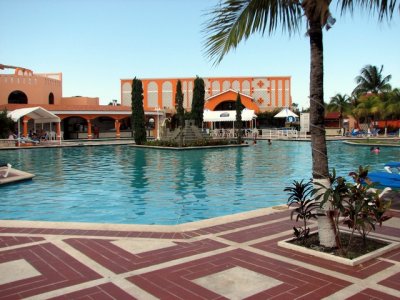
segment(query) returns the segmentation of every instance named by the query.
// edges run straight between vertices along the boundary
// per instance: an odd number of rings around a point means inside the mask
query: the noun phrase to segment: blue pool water
[[[270,145],[261,140],[257,145],[244,148],[182,151],[178,152],[168,150],[140,149],[127,146],[102,146],[69,148],[8,150],[0,152],[0,160],[11,162],[15,168],[36,174],[35,178],[31,181],[0,187],[0,219],[27,220],[140,224],[177,224],[287,203],[287,194],[282,190],[294,180],[307,179],[311,177],[311,147],[309,142],[297,142],[275,141]],[[382,147],[379,155],[371,154],[368,147],[346,145],[341,142],[328,142],[330,170],[335,167],[340,175],[347,175],[349,171],[356,170],[360,164],[370,165],[372,170],[381,170],[386,161],[399,161],[399,148]]]

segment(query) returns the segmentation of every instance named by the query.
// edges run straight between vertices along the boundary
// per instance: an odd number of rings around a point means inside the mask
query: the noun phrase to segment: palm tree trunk
[[[312,172],[314,184],[319,183],[326,187],[330,187],[329,174],[324,118],[325,111],[323,89],[323,40],[322,27],[319,19],[316,21],[310,21],[309,26],[309,31],[311,55],[310,86],[310,123],[312,154]],[[318,229],[320,244],[326,247],[337,247],[336,243],[335,228],[333,223],[332,214],[329,213],[324,216],[318,217]],[[326,212],[330,211],[330,204],[328,203],[322,209]]]

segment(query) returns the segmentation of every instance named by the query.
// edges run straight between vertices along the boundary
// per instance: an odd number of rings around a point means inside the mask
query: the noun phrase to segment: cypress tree
[[[203,116],[205,97],[205,87],[204,80],[196,75],[196,79],[194,81],[193,95],[192,102],[192,106],[191,110],[192,118],[194,119],[196,126],[201,127],[203,120]]]
[[[238,91],[236,102],[236,119],[235,126],[238,131],[237,138],[237,143],[240,144],[242,143],[242,111],[244,107],[241,101],[241,98],[239,93]]]
[[[146,140],[145,117],[143,105],[143,91],[142,84],[141,80],[140,80],[135,77],[132,82],[132,126],[134,138],[136,144],[140,145],[145,144]]]
[[[180,138],[179,146],[182,147],[183,143],[183,135],[184,119],[183,96],[181,82],[182,81],[178,80],[176,88],[175,101],[177,108],[177,117],[179,126],[181,131]]]

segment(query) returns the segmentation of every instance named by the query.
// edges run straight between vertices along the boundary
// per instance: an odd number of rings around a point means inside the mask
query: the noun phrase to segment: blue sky
[[[120,79],[137,77],[142,78],[186,77],[259,76],[292,76],[292,99],[302,107],[308,107],[310,54],[309,41],[305,34],[305,29],[291,37],[279,30],[272,37],[255,35],[228,54],[218,66],[214,66],[205,56],[202,26],[207,19],[205,12],[216,4],[218,0],[75,0],[0,0],[0,63],[25,67],[37,73],[63,72],[63,96],[79,96],[99,97],[101,104],[106,104],[113,99],[120,101]],[[350,94],[355,86],[355,78],[366,64],[379,66],[384,65],[384,75],[392,75],[391,86],[400,88],[400,19],[398,13],[390,24],[377,22],[375,17],[368,13],[340,16],[332,2],[333,12],[337,22],[329,32],[324,31],[325,102],[337,93]]]

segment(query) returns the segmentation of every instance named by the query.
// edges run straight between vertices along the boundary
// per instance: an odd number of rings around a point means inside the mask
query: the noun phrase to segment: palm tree
[[[384,77],[382,73],[383,69],[383,64],[379,69],[375,66],[370,65],[366,65],[365,67],[360,70],[360,75],[355,78],[357,85],[352,94],[359,96],[368,93],[377,94],[385,92],[389,92],[391,89],[389,82],[391,79],[391,74]]]
[[[206,52],[217,65],[231,49],[235,49],[240,42],[247,39],[254,33],[258,32],[264,35],[266,31],[270,35],[276,31],[279,24],[283,30],[291,34],[299,30],[302,20],[306,22],[311,54],[310,71],[310,119],[312,154],[313,159],[312,170],[314,183],[319,183],[329,188],[330,184],[324,123],[323,50],[323,28],[330,29],[336,20],[331,16],[329,8],[331,0],[222,0],[210,13],[209,23],[205,24],[204,31],[208,37],[205,42]],[[342,12],[353,11],[355,6],[372,11],[378,11],[379,21],[386,17],[391,17],[396,5],[396,0],[391,0],[389,6],[386,0],[379,1],[357,0],[337,0]],[[332,218],[319,218],[319,237],[321,245],[332,247],[336,246]]]
[[[387,99],[384,100],[384,105],[385,117],[399,118],[400,116],[400,88],[396,88],[391,91],[391,92],[384,96],[387,96]]]
[[[339,124],[341,129],[343,126],[343,119],[344,115],[349,113],[351,110],[351,98],[347,95],[342,95],[338,93],[335,96],[331,98],[330,102],[327,106],[327,110],[332,112],[333,111],[338,111],[340,115],[339,116]]]
[[[383,103],[378,95],[369,95],[371,96],[362,97],[360,100],[359,104],[356,106],[355,111],[358,116],[362,118],[364,118],[366,123],[370,123],[371,119],[374,120],[376,119],[376,116],[380,115],[383,111]]]
[[[297,114],[300,114],[299,105],[296,103],[292,103],[291,108],[292,111]]]
[[[385,125],[385,134],[386,136],[387,128],[387,121],[389,118],[392,119],[398,119],[400,116],[400,89],[396,88],[391,91],[392,92],[382,94],[381,99],[383,103],[383,110],[382,117],[386,120]]]

